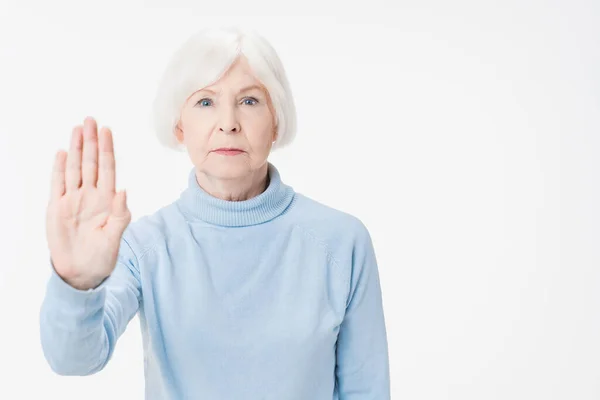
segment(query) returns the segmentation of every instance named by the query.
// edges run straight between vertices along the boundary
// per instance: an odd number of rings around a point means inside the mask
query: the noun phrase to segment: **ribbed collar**
[[[194,167],[190,172],[188,178],[188,188],[182,192],[178,202],[183,212],[190,217],[199,219],[211,224],[232,227],[248,226],[266,222],[282,214],[293,200],[295,193],[292,187],[283,183],[278,170],[273,164],[268,163],[269,186],[259,195],[244,201],[228,201],[212,196],[201,187],[197,181]]]

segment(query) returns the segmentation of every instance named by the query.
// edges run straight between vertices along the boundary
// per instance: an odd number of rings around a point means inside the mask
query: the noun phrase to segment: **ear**
[[[183,144],[184,138],[183,131],[181,128],[180,121],[178,121],[175,127],[174,131],[176,138],[179,143]]]

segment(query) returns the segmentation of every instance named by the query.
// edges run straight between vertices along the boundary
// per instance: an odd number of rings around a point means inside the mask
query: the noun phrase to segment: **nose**
[[[224,125],[222,124],[219,130],[225,133],[235,133],[239,132],[239,129],[237,125]]]
[[[219,127],[219,131],[226,133],[239,133],[241,128],[234,108],[230,107],[223,107],[222,111],[221,109],[222,115],[220,116]]]

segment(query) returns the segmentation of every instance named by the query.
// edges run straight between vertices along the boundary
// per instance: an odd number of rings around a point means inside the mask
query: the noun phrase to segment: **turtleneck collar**
[[[188,217],[201,220],[211,224],[232,227],[238,227],[258,224],[266,222],[282,214],[293,200],[295,193],[293,188],[283,183],[278,170],[273,164],[268,163],[269,182],[266,190],[257,196],[243,201],[228,201],[213,196],[200,187],[197,181],[194,167],[188,175],[188,188],[182,192],[178,202],[182,210]]]

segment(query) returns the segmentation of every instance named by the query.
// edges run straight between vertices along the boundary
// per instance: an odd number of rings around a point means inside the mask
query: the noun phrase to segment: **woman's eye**
[[[243,100],[244,102],[244,104],[249,105],[253,105],[259,102],[258,101],[258,100],[254,98],[247,98]],[[252,103],[248,103],[249,100]]]
[[[210,106],[211,100],[206,98],[200,100],[196,103],[204,107]],[[207,104],[208,103],[210,104]]]
[[[207,98],[204,98],[200,100],[195,104],[202,106],[200,107],[208,107],[212,105],[212,100],[211,100]],[[254,105],[258,103],[258,100],[250,97],[248,98],[243,99],[243,104],[248,105]]]

